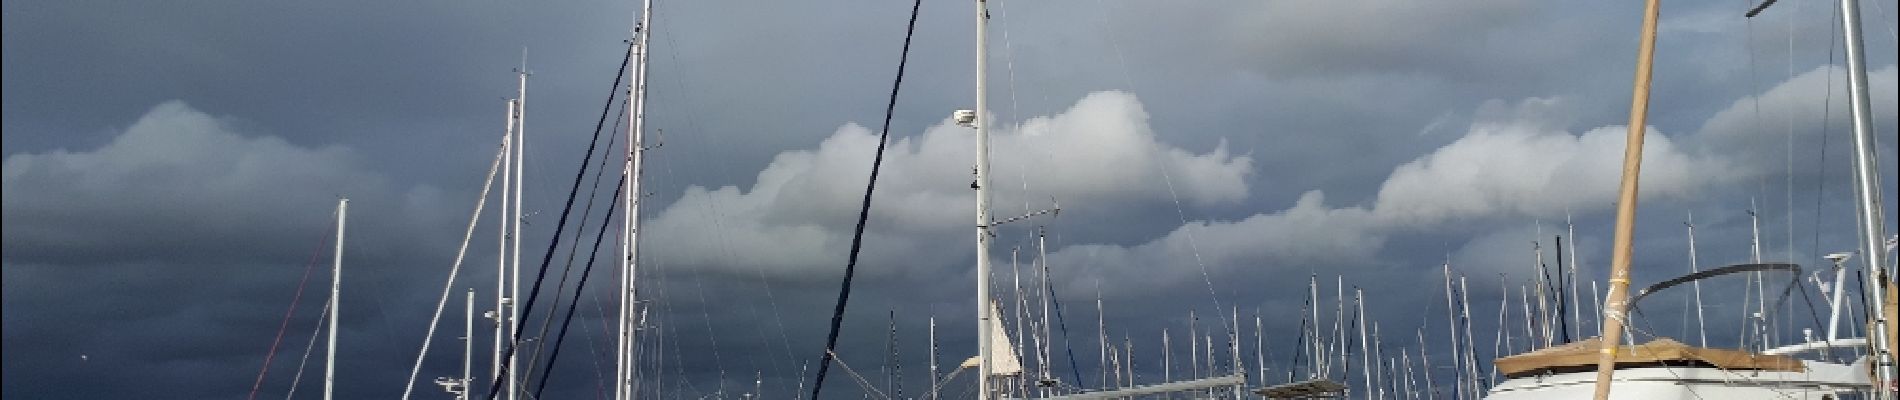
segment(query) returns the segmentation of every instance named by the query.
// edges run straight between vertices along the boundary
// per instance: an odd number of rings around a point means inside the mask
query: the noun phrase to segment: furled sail
[[[1023,370],[1021,363],[1001,323],[1000,307],[993,299],[990,303],[989,317],[991,321],[989,332],[989,339],[993,349],[992,356],[993,365],[991,371],[991,376],[1016,376],[1021,374]],[[980,355],[968,358],[960,365],[964,368],[978,368]]]

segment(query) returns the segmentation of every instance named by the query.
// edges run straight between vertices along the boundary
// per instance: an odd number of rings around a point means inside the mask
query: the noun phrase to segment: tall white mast
[[[333,387],[335,379],[335,360],[340,309],[339,304],[341,263],[344,249],[343,244],[348,198],[338,200],[337,212],[335,249],[333,259],[333,275],[329,308],[330,312],[327,345],[326,365],[324,389],[324,399],[329,400],[333,398],[334,391]]]
[[[1451,355],[1456,387],[1456,391],[1462,397],[1465,381],[1463,376],[1462,359],[1459,340],[1456,305],[1454,301],[1454,294],[1451,275],[1449,269],[1449,262],[1443,264],[1444,284],[1446,297],[1449,337],[1452,347]]]
[[[1494,340],[1494,355],[1499,355],[1515,351],[1510,333],[1508,321],[1509,301],[1508,279],[1505,274],[1499,273],[1500,281],[1501,297],[1497,330]],[[1494,363],[1492,368],[1494,375],[1497,370]]]
[[[514,132],[517,126],[515,122],[518,100],[508,100],[507,107],[505,133],[503,142],[504,152],[504,163],[502,167],[502,191],[498,196],[502,204],[498,211],[499,225],[496,288],[495,292],[496,306],[490,317],[494,322],[493,332],[494,342],[491,363],[491,372],[488,376],[499,377],[501,373],[503,346],[506,340],[506,326],[510,323],[508,307],[512,300],[508,295],[507,286],[510,279],[508,272],[509,237],[511,194],[513,182],[511,172],[517,150]]]
[[[1161,338],[1163,358],[1163,381],[1172,382],[1171,370],[1172,364],[1172,348],[1170,334],[1168,329],[1164,327]]]
[[[1051,329],[1051,305],[1054,300],[1050,297],[1051,293],[1050,270],[1047,259],[1046,244],[1046,235],[1042,228],[1038,226],[1038,255],[1037,259],[1041,266],[1042,293],[1038,294],[1042,305],[1041,321],[1041,334],[1044,344],[1041,348],[1041,354],[1038,364],[1040,382],[1037,384],[1043,387],[1042,393],[1044,397],[1052,396],[1056,387],[1050,365],[1054,359],[1052,349],[1054,340]]]
[[[1889,325],[1895,321],[1886,321],[1884,285],[1891,282],[1885,271],[1887,264],[1882,241],[1886,239],[1878,165],[1872,133],[1873,125],[1870,109],[1858,0],[1842,0],[1841,4],[1850,88],[1850,100],[1855,148],[1855,169],[1854,180],[1860,213],[1857,217],[1861,235],[1861,252],[1870,275],[1868,293],[1874,301],[1874,313],[1870,313],[1875,329],[1871,336],[1873,356],[1879,387],[1893,389],[1895,380],[1892,354],[1893,338],[1889,336]],[[1880,399],[1892,399],[1893,393],[1876,390]]]
[[[1695,304],[1699,338],[1701,347],[1709,347],[1706,333],[1706,323],[1704,317],[1700,280],[1694,280],[1692,285]],[[1687,226],[1690,266],[1692,273],[1699,272],[1699,263],[1696,250],[1695,232],[1693,222],[1693,215],[1691,211],[1685,224]]]
[[[1370,349],[1364,304],[1363,291],[1355,286],[1355,305],[1357,309],[1360,347],[1361,355],[1362,374],[1364,382],[1362,397],[1369,397],[1374,392],[1373,375],[1372,371],[1373,365],[1370,360],[1373,360]],[[1342,376],[1342,380],[1347,378]]]
[[[989,258],[990,230],[989,161],[989,132],[986,83],[987,55],[987,0],[976,0],[976,117],[974,121],[977,133],[977,158],[975,170],[976,202],[976,231],[977,241],[976,258],[977,268],[976,275],[977,285],[976,312],[978,316],[977,331],[979,354],[978,400],[988,400],[992,398],[989,382],[993,368],[991,361],[990,324],[994,323],[988,310],[990,262]]]
[[[1263,322],[1257,308],[1255,315],[1255,323],[1256,327],[1255,334],[1255,355],[1257,367],[1259,371],[1257,379],[1260,385],[1267,386],[1267,364],[1265,363],[1263,333]]]
[[[1464,333],[1464,366],[1469,383],[1467,387],[1471,394],[1470,398],[1477,398],[1483,392],[1482,379],[1477,364],[1475,345],[1471,329],[1467,279],[1461,275],[1458,280],[1460,300],[1460,312]]]
[[[520,273],[520,251],[522,216],[522,195],[525,184],[524,166],[525,162],[525,137],[524,132],[526,70],[524,49],[522,68],[517,70],[518,80],[518,90],[516,102],[513,131],[517,151],[513,152],[514,163],[512,171],[514,175],[512,217],[503,223],[510,228],[510,250],[508,320],[507,326],[509,339],[507,369],[508,400],[516,400],[520,392],[518,374],[521,368],[517,367],[518,353],[515,349],[520,343],[519,329]]]
[[[1566,217],[1566,235],[1569,239],[1569,265],[1566,271],[1560,271],[1567,274],[1567,283],[1570,300],[1568,307],[1571,313],[1571,319],[1570,326],[1573,331],[1573,337],[1580,339],[1583,337],[1583,328],[1581,324],[1580,300],[1578,290],[1577,274],[1579,267],[1577,260],[1576,244],[1578,240],[1568,211]],[[1564,251],[1563,244],[1559,243],[1559,253]]]
[[[1102,295],[1098,286],[1096,303],[1098,319],[1098,345],[1100,356],[1098,367],[1101,376],[1099,382],[1103,389],[1112,388],[1109,384],[1109,348],[1105,325],[1105,317],[1104,304],[1102,299]],[[1190,352],[1193,352],[1193,335],[1190,333]]]
[[[461,376],[458,396],[458,400],[468,400],[470,391],[470,384],[472,380],[472,338],[474,323],[475,292],[471,287],[466,294],[465,317],[465,333],[462,339],[464,343],[464,355],[463,372]]]
[[[633,30],[633,50],[630,62],[635,65],[627,97],[633,104],[628,109],[628,154],[623,169],[625,191],[621,206],[626,210],[623,219],[619,323],[619,337],[616,362],[616,400],[627,400],[635,397],[633,390],[635,331],[633,313],[636,309],[636,276],[637,268],[639,211],[638,200],[643,192],[640,185],[641,169],[643,165],[644,141],[643,133],[648,45],[652,0],[645,0],[639,18]]]
[[[1551,347],[1553,343],[1553,331],[1549,311],[1548,298],[1550,294],[1546,291],[1547,283],[1547,271],[1544,260],[1540,241],[1534,240],[1533,244],[1535,256],[1534,268],[1532,272],[1535,286],[1535,295],[1537,299],[1537,333],[1540,337],[1536,340],[1544,347]],[[1541,225],[1538,236],[1541,240]]]
[[[1190,327],[1189,325],[1190,353],[1191,378],[1200,378],[1211,374],[1204,375],[1201,373],[1200,346],[1199,341],[1201,337],[1197,330],[1198,324],[1198,318],[1193,310],[1191,308],[1189,314]]]
[[[1372,349],[1374,356],[1376,371],[1376,380],[1379,384],[1375,392],[1368,393],[1377,393],[1373,398],[1384,399],[1386,396],[1386,372],[1392,366],[1384,362],[1383,351],[1383,347],[1381,341],[1381,334],[1378,322],[1374,320],[1372,334],[1373,345]]]
[[[928,336],[930,344],[929,358],[931,382],[929,396],[930,399],[935,400],[941,399],[939,392],[938,378],[937,345],[935,337],[935,322],[934,315],[929,318],[929,329]]]
[[[1309,379],[1316,379],[1324,375],[1319,372],[1324,364],[1321,360],[1323,356],[1322,346],[1319,335],[1319,309],[1316,274],[1309,274],[1309,302],[1312,306],[1310,310],[1311,314],[1311,331],[1309,343],[1310,352],[1309,363]],[[1305,331],[1300,334],[1307,334]]]
[[[1753,322],[1753,333],[1758,339],[1758,351],[1764,351],[1770,347],[1766,331],[1768,323],[1765,319],[1766,315],[1766,287],[1763,281],[1765,277],[1761,271],[1751,272],[1755,286],[1753,291],[1756,293],[1757,307],[1752,314],[1746,317]],[[1751,262],[1756,263],[1763,262],[1758,215],[1754,199],[1752,199],[1748,213],[1751,223]]]

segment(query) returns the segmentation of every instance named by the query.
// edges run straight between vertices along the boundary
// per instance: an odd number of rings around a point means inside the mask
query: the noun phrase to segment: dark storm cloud
[[[501,97],[513,95],[512,69],[529,48],[530,243],[544,240],[625,38],[633,4],[110,4],[9,2],[5,6],[5,214],[6,395],[33,397],[235,398],[248,388],[303,265],[327,229],[335,196],[353,197],[340,388],[348,398],[390,398],[399,389],[499,131]],[[1049,150],[999,157],[998,186],[1020,185],[997,206],[1015,213],[1058,194],[1066,212],[1050,224],[1054,268],[1083,369],[1094,370],[1091,296],[1100,288],[1112,337],[1132,336],[1145,360],[1164,326],[1180,336],[1193,309],[1207,332],[1219,305],[1266,316],[1269,343],[1293,337],[1305,274],[1340,275],[1371,293],[1370,309],[1393,344],[1423,324],[1433,344],[1443,341],[1435,283],[1441,262],[1472,276],[1474,307],[1498,301],[1491,275],[1527,265],[1533,220],[1552,234],[1563,211],[1575,211],[1584,275],[1602,277],[1609,232],[1603,186],[1560,197],[1534,174],[1570,154],[1577,170],[1617,153],[1637,10],[1492,0],[1444,4],[1304,2],[1115,3],[994,1],[992,111],[1010,127],[1043,116],[1075,122],[1019,144]],[[860,126],[877,121],[902,27],[903,3],[661,3],[658,7],[649,126],[665,131],[650,181],[647,289],[658,301],[652,317],[668,393],[765,391],[790,392],[817,355],[870,139]],[[1748,197],[1761,197],[1770,211],[1799,213],[1793,224],[1767,219],[1770,255],[1805,261],[1847,245],[1840,92],[1834,92],[1831,130],[1799,131],[1794,205],[1783,204],[1780,143],[1723,127],[1771,127],[1820,121],[1814,90],[1841,80],[1825,69],[1828,7],[1799,1],[1748,24],[1726,5],[1666,6],[1655,115],[1659,158],[1647,183],[1673,196],[1645,198],[1638,281],[1683,270],[1679,215],[1695,210],[1705,266],[1745,259]],[[944,366],[972,351],[969,255],[967,131],[941,125],[949,110],[970,107],[970,4],[926,1],[893,133],[902,141],[880,196],[841,352],[852,367],[881,383],[890,312],[896,311],[907,395],[923,392],[926,316],[937,315]],[[597,272],[550,397],[586,398],[609,341],[592,299],[613,300]],[[307,292],[264,393],[282,394],[324,296]],[[463,286],[490,287],[493,220],[479,230]],[[453,370],[459,343],[439,339],[423,379]],[[1035,247],[1025,227],[1001,231],[996,255]],[[1036,160],[1085,161],[1121,157],[1111,168],[1036,167]],[[1768,161],[1704,177],[1692,167],[1735,159]],[[1869,33],[1873,66],[1892,65],[1891,40]],[[1078,105],[1123,95],[1140,112]],[[1529,113],[1516,106],[1561,98],[1557,114]],[[1613,178],[1607,170],[1568,176],[1595,186]],[[1500,171],[1472,176],[1456,173],[1478,159]],[[1878,104],[1892,121],[1891,68]],[[840,374],[829,383],[840,397],[859,389]],[[1503,157],[1524,148],[1541,151],[1535,161]],[[1825,159],[1807,143],[1831,137]],[[1759,117],[1748,97],[1765,91]],[[1824,197],[1804,188],[1818,177]]]

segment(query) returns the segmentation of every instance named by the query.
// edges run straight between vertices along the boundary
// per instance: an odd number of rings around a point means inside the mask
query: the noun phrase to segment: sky
[[[635,2],[321,2],[288,4],[212,0],[129,4],[92,1],[0,3],[5,85],[0,101],[0,269],[4,300],[0,396],[26,398],[231,399],[287,395],[323,311],[335,200],[348,197],[336,390],[343,399],[400,396],[501,139],[506,99],[516,96],[516,69],[527,66],[524,270],[539,266],[577,172],[605,107],[632,23]],[[1097,386],[1098,317],[1112,343],[1132,342],[1139,381],[1156,381],[1162,336],[1223,331],[1220,315],[1260,319],[1269,378],[1278,383],[1293,355],[1310,277],[1323,283],[1322,300],[1359,287],[1386,348],[1448,356],[1443,268],[1466,277],[1478,342],[1494,340],[1499,306],[1529,279],[1539,257],[1553,264],[1559,234],[1585,281],[1604,281],[1641,13],[1639,7],[1508,0],[1315,2],[1290,0],[1166,2],[992,1],[989,86],[995,213],[999,219],[1059,205],[1063,211],[998,228],[992,253],[1005,303],[1042,258],[1064,317],[1084,388]],[[809,382],[823,345],[902,43],[909,2],[656,2],[646,123],[655,142],[641,192],[641,288],[649,300],[650,389],[663,398],[789,397]],[[1844,60],[1833,2],[1788,0],[1749,20],[1746,2],[1668,2],[1662,9],[1633,262],[1638,287],[1689,272],[1689,220],[1700,268],[1750,261],[1752,226],[1759,224],[1762,259],[1825,269],[1823,255],[1856,247]],[[972,3],[923,1],[837,354],[867,384],[913,397],[928,387],[932,336],[945,369],[974,353],[973,132],[949,120],[975,102]],[[602,251],[546,398],[591,398],[611,368],[612,250]],[[1896,4],[1869,1],[1861,12],[1887,233],[1896,231]],[[417,386],[418,398],[446,398],[429,380],[459,371],[460,293],[478,290],[477,313],[493,306],[496,202],[484,211]],[[548,279],[571,294],[584,264],[563,262],[575,241],[591,244],[614,185],[595,186],[589,169]],[[1711,284],[1711,341],[1730,346],[1741,326],[1740,279]],[[1690,337],[1678,292],[1652,307],[1638,335]],[[1776,328],[1791,338],[1815,313],[1791,299]],[[857,398],[867,389],[835,367],[825,397]],[[323,349],[317,346],[294,394],[316,397]],[[477,371],[485,370],[489,334],[476,332]],[[530,320],[542,324],[550,291]]]

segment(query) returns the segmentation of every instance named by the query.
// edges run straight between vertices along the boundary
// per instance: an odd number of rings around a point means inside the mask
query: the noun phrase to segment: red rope
[[[284,318],[269,350],[255,382],[247,397],[248,400],[254,400],[263,382],[295,311],[320,255],[327,242],[329,236],[327,233],[319,242],[306,263],[306,269]]]

